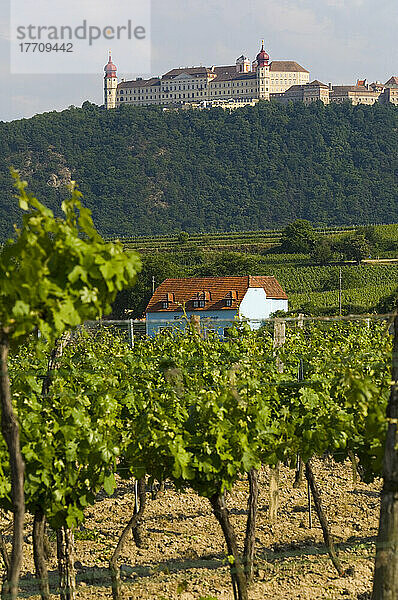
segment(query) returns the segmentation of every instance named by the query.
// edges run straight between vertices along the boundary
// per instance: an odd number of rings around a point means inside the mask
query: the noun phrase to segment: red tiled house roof
[[[279,299],[287,299],[287,295],[274,276],[229,276],[227,277],[210,277],[175,279],[166,279],[155,291],[147,307],[146,312],[173,312],[182,310],[183,305],[189,310],[229,310],[238,309],[246,293],[249,288],[263,288],[268,298]],[[194,306],[194,300],[204,300],[205,307]],[[227,306],[227,299],[232,301]],[[167,302],[167,308],[162,304]]]

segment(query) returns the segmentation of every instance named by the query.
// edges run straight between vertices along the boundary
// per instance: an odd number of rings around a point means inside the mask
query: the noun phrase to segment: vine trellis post
[[[270,523],[272,524],[276,522],[279,505],[279,461],[273,469],[271,467],[269,487],[269,513]],[[274,324],[273,344],[275,351],[284,345],[286,338],[286,322],[282,319],[275,319]],[[284,366],[279,357],[277,355],[276,360],[277,369],[279,373],[283,373]]]
[[[398,321],[398,300],[397,298],[396,312],[394,320],[394,338],[392,358],[391,387],[386,417],[388,425],[384,454],[383,473],[383,488],[381,494],[381,502],[379,528],[376,546],[376,553],[372,600],[395,600],[398,596],[398,449]]]

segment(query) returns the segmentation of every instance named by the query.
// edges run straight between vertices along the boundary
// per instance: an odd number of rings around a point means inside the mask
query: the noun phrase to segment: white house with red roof
[[[186,318],[190,319],[193,314],[199,316],[203,329],[215,331],[218,335],[223,336],[225,329],[229,327],[237,320],[246,320],[252,329],[257,329],[265,319],[269,318],[272,313],[280,310],[288,311],[288,299],[285,292],[274,276],[256,276],[244,275],[246,276],[207,277],[172,279],[166,279],[155,291],[146,309],[146,326],[148,335],[153,336],[165,329],[176,327],[185,327]]]

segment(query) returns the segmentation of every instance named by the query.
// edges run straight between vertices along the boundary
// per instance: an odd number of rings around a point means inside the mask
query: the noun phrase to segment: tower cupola
[[[117,67],[113,64],[111,56],[111,52],[109,52],[109,58],[108,62],[105,66],[104,69],[106,78],[116,78],[117,76]]]
[[[236,60],[236,71],[239,73],[245,73],[250,72],[251,64],[249,59],[243,55]]]
[[[269,58],[270,58],[267,52],[265,51],[264,46],[264,39],[262,42],[262,46],[260,51],[256,58],[257,62],[257,66],[260,67],[268,66]]]

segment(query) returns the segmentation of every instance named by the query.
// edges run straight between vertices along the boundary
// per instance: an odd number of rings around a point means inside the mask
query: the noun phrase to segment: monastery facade
[[[309,71],[294,61],[271,61],[263,43],[260,51],[252,63],[244,54],[236,60],[235,65],[204,67],[179,68],[173,69],[162,76],[148,79],[138,78],[131,81],[122,80],[118,83],[117,70],[109,54],[109,60],[104,69],[104,104],[106,109],[113,109],[125,104],[141,106],[160,105],[166,107],[191,107],[204,108],[218,106],[225,108],[235,108],[247,105],[255,105],[258,101],[274,99],[283,102],[301,101],[308,104],[317,100],[325,103],[349,101],[353,104],[373,104],[377,102],[388,102],[398,105],[398,77],[393,76],[384,84],[377,82],[370,84],[365,80],[358,80],[355,85],[338,86],[323,83],[317,80],[311,81]]]
[[[112,62],[111,55],[105,68],[104,89],[105,108],[115,108],[126,103],[143,106],[158,105],[166,106],[235,100],[239,104],[262,100],[268,100],[276,93],[283,93],[293,85],[306,85],[309,81],[309,72],[295,61],[270,61],[263,42],[261,49],[253,63],[243,55],[237,59],[235,65],[223,66],[181,68],[173,69],[159,78],[144,79],[138,78],[132,81],[122,81],[118,83],[116,66]]]

